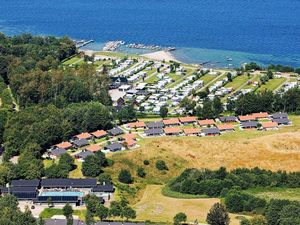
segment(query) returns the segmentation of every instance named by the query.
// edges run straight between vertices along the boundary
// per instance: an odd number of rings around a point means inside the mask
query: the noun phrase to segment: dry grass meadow
[[[219,198],[211,198],[189,199],[183,199],[173,198],[167,197],[161,194],[162,185],[147,185],[146,189],[142,198],[134,207],[137,212],[137,220],[143,221],[147,220],[151,220],[153,222],[165,222],[172,223],[174,215],[179,212],[184,212],[188,218],[188,222],[193,222],[197,219],[201,223],[205,223],[206,217],[209,210],[214,203],[220,202]],[[237,215],[231,213],[230,217],[232,225],[239,225],[239,220],[235,218]]]

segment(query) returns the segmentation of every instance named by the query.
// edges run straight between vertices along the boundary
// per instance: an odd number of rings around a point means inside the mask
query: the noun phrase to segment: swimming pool
[[[39,195],[42,196],[72,196],[83,197],[84,193],[82,192],[73,192],[67,191],[57,192],[51,191],[49,192],[43,192]]]

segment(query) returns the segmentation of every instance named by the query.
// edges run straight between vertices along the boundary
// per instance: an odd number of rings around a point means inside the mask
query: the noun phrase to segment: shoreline
[[[150,59],[155,60],[164,61],[162,60],[169,61],[175,61],[181,63],[180,61],[176,59],[174,55],[169,51],[163,50],[159,51],[157,51],[150,53],[143,54],[139,55]]]

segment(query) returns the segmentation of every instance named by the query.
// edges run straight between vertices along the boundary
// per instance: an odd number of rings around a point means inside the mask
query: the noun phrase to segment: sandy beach
[[[159,61],[163,60],[170,61],[175,61],[179,62],[172,54],[171,52],[167,51],[158,51],[154,52],[141,55],[150,59],[157,60],[161,60]]]

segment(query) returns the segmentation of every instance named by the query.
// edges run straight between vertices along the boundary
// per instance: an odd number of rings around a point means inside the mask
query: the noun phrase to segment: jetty
[[[120,46],[125,44],[125,42],[123,41],[110,41],[104,44],[106,45],[103,47],[103,51],[113,51],[117,50]]]
[[[89,41],[82,40],[76,41],[78,40],[73,40],[76,46],[76,48],[80,48],[85,46],[89,44],[94,42],[94,40],[87,40]]]

